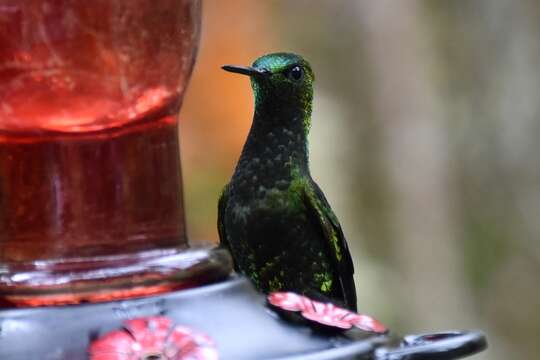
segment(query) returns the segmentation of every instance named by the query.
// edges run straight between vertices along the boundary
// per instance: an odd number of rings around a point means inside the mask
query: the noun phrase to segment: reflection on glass
[[[199,34],[200,3],[188,0],[32,0],[22,1],[0,0],[0,276],[0,284],[13,280],[13,273],[22,270],[42,270],[46,263],[52,272],[61,262],[98,260],[104,256],[134,254],[145,250],[168,249],[186,245],[176,116],[193,66]]]

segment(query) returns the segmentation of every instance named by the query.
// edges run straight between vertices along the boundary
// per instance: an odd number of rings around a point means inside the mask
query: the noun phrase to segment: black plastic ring
[[[471,355],[481,351],[487,347],[487,343],[485,335],[479,331],[446,331],[448,332],[431,333],[405,336],[400,346],[395,348],[380,348],[376,350],[374,355],[376,360],[446,360],[455,359]]]

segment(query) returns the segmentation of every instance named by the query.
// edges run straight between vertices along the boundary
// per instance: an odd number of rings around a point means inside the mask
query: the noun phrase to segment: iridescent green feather
[[[354,269],[352,259],[342,230],[338,220],[331,208],[323,193],[315,182],[308,180],[305,184],[304,191],[306,203],[306,207],[311,211],[311,216],[315,217],[320,225],[325,237],[334,256],[335,263],[338,269],[340,284],[345,295],[345,299],[351,308],[356,308],[356,291],[354,282],[352,276]]]

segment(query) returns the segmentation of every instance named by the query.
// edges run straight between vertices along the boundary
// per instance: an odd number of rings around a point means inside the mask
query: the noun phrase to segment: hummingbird
[[[273,53],[258,58],[250,67],[227,65],[221,67],[227,71],[249,76],[254,95],[255,107],[252,124],[237,165],[230,181],[223,189],[218,202],[218,229],[221,245],[230,251],[236,272],[246,275],[260,291],[268,293],[275,291],[291,291],[336,302],[356,312],[356,294],[353,276],[353,262],[340,224],[323,193],[310,174],[307,136],[310,131],[313,94],[314,73],[309,63],[299,55],[291,53]]]

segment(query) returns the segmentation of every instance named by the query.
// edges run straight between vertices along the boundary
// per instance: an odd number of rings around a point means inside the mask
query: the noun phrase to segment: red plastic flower
[[[380,322],[369,316],[353,312],[330,303],[326,303],[315,301],[307,297],[291,292],[274,292],[269,295],[267,299],[270,304],[280,309],[295,312],[300,312],[304,318],[322,325],[347,330],[355,327],[365,331],[377,333],[386,333],[387,329]]]
[[[166,317],[145,317],[125,321],[123,329],[112,331],[92,342],[89,349],[90,360],[218,360],[218,353],[211,339],[207,336],[189,328],[173,324],[172,320]]]

